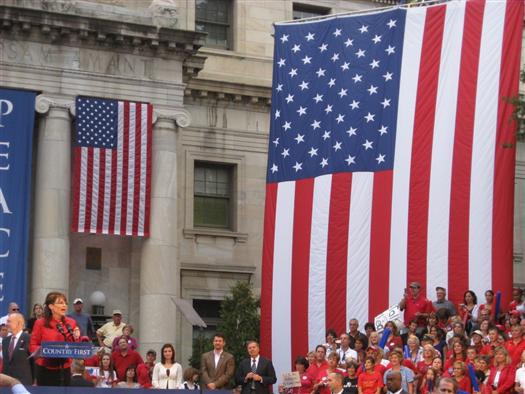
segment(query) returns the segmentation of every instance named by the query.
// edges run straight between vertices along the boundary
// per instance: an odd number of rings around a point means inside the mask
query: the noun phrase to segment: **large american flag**
[[[76,132],[74,138],[72,231],[76,232],[142,236],[149,236],[149,228],[152,143],[152,108],[151,104],[87,97],[76,97]]]
[[[481,298],[485,289],[501,290],[508,299],[512,285],[515,140],[510,106],[504,98],[517,95],[524,1],[473,1],[454,1],[427,7],[399,8],[355,16],[336,16],[317,21],[276,24],[271,122],[268,160],[262,277],[261,345],[265,354],[272,357],[278,371],[290,371],[291,360],[324,342],[327,327],[343,333],[350,318],[357,318],[361,325],[400,300],[408,281],[419,281],[432,299],[436,285],[447,287],[451,299],[458,302],[466,289],[473,289]]]

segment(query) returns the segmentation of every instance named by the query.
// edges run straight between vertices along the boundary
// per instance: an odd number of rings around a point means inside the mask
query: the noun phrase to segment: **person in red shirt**
[[[340,373],[343,377],[346,376],[346,372],[344,369],[338,368],[339,361],[339,357],[338,353],[333,352],[327,357],[328,366],[327,368],[319,371],[315,380],[315,384],[313,386],[312,391],[321,394],[330,394],[330,388],[328,384],[328,378],[329,374],[334,373]]]
[[[388,321],[385,325],[385,330],[387,327],[390,331],[390,334],[387,340],[385,347],[390,351],[397,347],[401,347],[403,346],[403,342],[401,336],[399,335],[397,325],[392,321]]]
[[[421,383],[420,386],[419,393],[421,394],[425,394],[432,393],[436,382],[438,378],[436,371],[432,368],[428,368],[425,373]]]
[[[519,288],[514,288],[512,292],[512,297],[514,299],[510,302],[509,307],[509,311],[518,310],[518,309],[522,311],[525,309],[524,302],[522,299],[523,294],[523,290]]]
[[[466,376],[465,371],[466,373],[466,366],[464,362],[460,361],[456,361],[453,365],[453,377],[457,384],[459,389],[468,393],[472,393],[472,387],[471,383],[470,378]]]
[[[315,361],[310,364],[307,371],[313,381],[316,381],[318,374],[322,371],[328,369],[328,364],[325,358],[326,354],[326,348],[322,345],[317,345],[315,352]]]
[[[452,377],[454,363],[458,361],[466,362],[467,358],[466,353],[466,345],[462,340],[458,340],[453,343],[452,348],[452,353],[446,361],[444,365],[444,372],[449,374],[447,375]]]
[[[143,363],[143,360],[139,353],[129,348],[128,342],[126,338],[121,338],[118,344],[120,349],[114,352],[113,352],[111,356],[114,367],[119,381],[126,381],[126,370],[131,366],[136,366]]]
[[[37,320],[34,324],[30,342],[30,348],[31,354],[40,348],[42,342],[74,342],[73,330],[76,326],[75,320],[66,317],[67,307],[67,299],[66,295],[60,292],[49,292],[46,297],[44,309],[44,317]],[[65,386],[69,385],[70,377],[70,359],[41,357],[36,360],[36,378],[38,386]]]
[[[399,304],[399,308],[404,311],[404,321],[406,325],[415,318],[418,323],[418,327],[423,328],[426,326],[428,315],[435,310],[434,309],[431,301],[429,300],[420,293],[421,289],[421,284],[418,282],[412,282],[409,284],[410,296],[406,290],[403,298]]]
[[[511,360],[506,349],[502,347],[497,347],[494,352],[494,365],[491,367],[487,385],[492,386],[492,394],[510,394],[513,392],[515,377],[515,369],[511,362]]]
[[[485,310],[490,312],[490,316],[491,322],[494,322],[495,318],[494,314],[495,314],[494,290],[487,290],[485,293],[485,298],[486,302],[485,303],[480,305],[479,310],[480,313]]]
[[[482,355],[486,355],[493,356],[495,348],[498,346],[498,340],[501,334],[498,328],[497,327],[493,327],[488,330],[489,343],[483,346],[483,347],[479,353]]]
[[[142,388],[152,388],[152,374],[156,359],[156,351],[151,349],[146,353],[146,363],[137,365],[137,381]]]
[[[365,372],[360,374],[358,378],[358,394],[380,394],[381,390],[383,386],[383,379],[381,375],[374,370],[375,362],[373,357],[366,357],[365,362]]]
[[[286,388],[282,385],[279,385],[278,392],[284,394],[311,394],[313,386],[313,382],[309,375],[306,371],[309,365],[307,360],[303,357],[298,357],[295,361],[295,371],[299,373],[301,387]]]
[[[417,373],[422,379],[425,375],[428,368],[431,368],[433,360],[436,355],[436,351],[432,345],[427,344],[423,348],[423,359],[416,364]]]
[[[511,336],[512,336],[510,340],[506,342],[505,347],[511,357],[512,363],[516,368],[521,360],[521,355],[525,349],[525,339],[523,339],[523,334],[522,329],[520,325],[513,325],[511,328]]]

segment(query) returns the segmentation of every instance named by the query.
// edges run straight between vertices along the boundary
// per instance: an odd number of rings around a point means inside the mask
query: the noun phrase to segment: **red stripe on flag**
[[[146,199],[144,217],[144,236],[149,238],[150,232],[150,207],[151,185],[152,159],[152,119],[152,114],[153,108],[151,104],[148,104],[147,121],[148,132],[147,139],[147,155],[146,164],[147,168],[146,173]]]
[[[105,193],[105,179],[106,149],[100,149],[99,158],[99,179],[98,202],[97,223],[96,227],[97,233],[101,233],[103,226],[104,203]]]
[[[135,164],[133,180],[134,184],[133,212],[132,227],[132,233],[135,237],[138,233],[138,225],[140,206],[140,173],[142,164],[141,159],[141,145],[142,123],[142,104],[137,103],[136,107],[135,126]]]
[[[350,202],[352,179],[352,173],[338,173],[333,175],[331,188],[327,246],[326,279],[326,326],[332,328],[338,333],[346,331],[346,291],[347,269],[348,238],[349,220]]]
[[[123,147],[122,182],[122,188],[121,217],[120,230],[119,234],[123,235],[127,235],[127,210],[132,208],[127,206],[128,196],[128,181],[129,149],[129,145],[130,103],[126,101],[124,104],[124,113],[123,120],[124,124],[123,129]]]
[[[92,147],[87,149],[88,154],[87,165],[86,193],[86,202],[85,217],[84,232],[90,232],[91,222],[92,202],[93,180],[93,160],[94,152]]]
[[[451,179],[450,215],[449,222],[448,283],[449,299],[455,302],[463,302],[463,292],[469,288],[469,233],[470,211],[470,195],[472,150],[476,104],[478,69],[485,2],[466,2],[465,18],[460,68],[457,104]]]
[[[72,232],[78,232],[79,220],[80,198],[80,175],[81,147],[74,147],[73,174],[73,199],[72,203],[73,207],[72,218]]]
[[[108,230],[109,234],[114,234],[115,232],[116,203],[117,175],[117,150],[113,148],[111,158],[111,179],[110,202],[110,206],[109,223]]]
[[[272,353],[271,345],[272,341],[272,295],[274,243],[277,193],[278,187],[276,183],[266,184],[266,199],[265,204],[264,227],[263,244],[262,267],[261,276],[262,276],[261,299],[261,313],[260,336],[261,354],[271,359]]]
[[[431,158],[439,70],[446,6],[440,6],[427,9],[423,39],[416,104],[410,178],[407,250],[407,282],[418,281],[423,285],[422,291],[425,295],[426,283],[426,272],[429,194]]]
[[[314,180],[310,178],[304,180],[300,180],[296,182],[294,209],[293,242],[292,249],[291,308],[291,366],[297,356],[306,354],[308,350],[308,290],[310,247],[313,200]]]
[[[393,171],[384,171],[375,173],[373,187],[370,244],[369,292],[369,321],[373,321],[376,315],[389,308],[389,286],[390,245],[393,175]],[[378,292],[378,286],[382,287]]]
[[[513,106],[509,104],[506,98],[518,96],[520,61],[520,51],[522,40],[524,9],[523,1],[512,1],[507,2],[501,59],[502,59],[500,74],[499,95],[499,100],[495,154],[494,192],[493,205],[492,280],[492,286],[495,291],[502,291],[502,305],[506,305],[510,300],[510,290],[512,286],[513,264],[513,223],[515,152],[516,143],[515,132],[516,124],[511,121],[512,117]]]

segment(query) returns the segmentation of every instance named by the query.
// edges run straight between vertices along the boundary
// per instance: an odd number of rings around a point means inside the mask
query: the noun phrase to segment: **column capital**
[[[174,121],[176,125],[183,128],[188,127],[191,123],[191,117],[190,113],[186,110],[182,108],[175,108],[177,109],[170,110],[154,109],[153,114],[153,123],[155,123],[160,119]]]
[[[35,106],[35,110],[40,114],[45,114],[49,111],[51,107],[57,108],[61,108],[66,110],[73,116],[75,116],[75,103],[73,99],[65,97],[55,97],[41,94],[36,97]]]

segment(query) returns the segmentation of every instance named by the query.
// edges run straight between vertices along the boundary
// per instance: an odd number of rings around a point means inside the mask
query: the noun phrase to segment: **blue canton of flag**
[[[75,141],[76,145],[81,146],[99,148],[116,148],[117,144],[117,130],[118,114],[117,101],[113,100],[96,98],[78,97],[76,104],[77,117],[76,120],[76,137]]]
[[[370,172],[393,169],[396,129],[405,10],[398,9],[387,12],[360,16],[330,18],[322,21],[279,24],[275,26],[275,44],[271,122],[267,182],[276,182],[301,179],[339,172]]]

